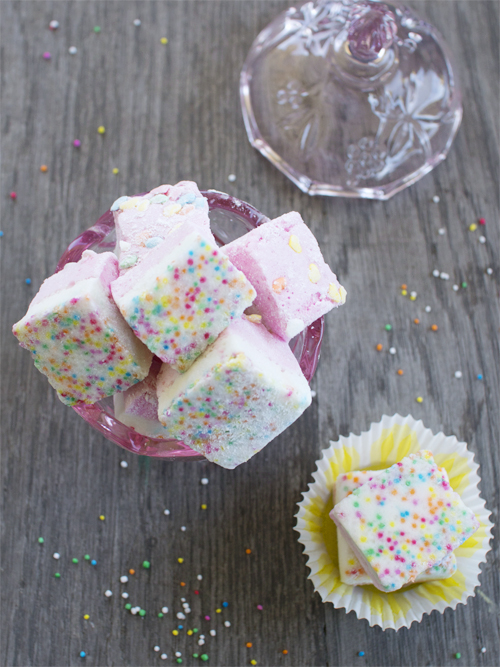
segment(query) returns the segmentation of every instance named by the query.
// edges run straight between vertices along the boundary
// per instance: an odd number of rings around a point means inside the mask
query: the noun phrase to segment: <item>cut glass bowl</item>
[[[148,437],[137,433],[134,429],[119,422],[114,416],[113,397],[109,397],[91,405],[82,403],[72,407],[80,416],[109,440],[134,453],[159,458],[200,460],[205,458],[190,448],[188,444],[177,440]],[[211,229],[217,241],[222,246],[269,220],[251,205],[226,194],[211,190],[201,192],[208,199]],[[61,270],[68,262],[77,262],[87,248],[96,252],[111,251],[115,250],[116,240],[113,213],[108,210],[94,225],[79,236],[70,244],[59,261],[57,271]],[[319,318],[289,343],[307,380],[311,381],[317,366],[323,334],[323,318]]]

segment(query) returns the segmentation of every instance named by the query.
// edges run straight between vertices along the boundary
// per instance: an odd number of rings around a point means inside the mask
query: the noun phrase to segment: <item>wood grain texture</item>
[[[479,593],[455,611],[428,616],[408,630],[384,632],[320,602],[307,578],[306,562],[293,530],[295,507],[310,480],[316,458],[331,438],[366,429],[385,413],[413,414],[428,426],[467,441],[481,466],[482,492],[496,522],[499,503],[499,318],[498,1],[411,1],[413,7],[442,31],[455,55],[463,89],[464,121],[448,159],[428,176],[387,203],[311,198],[301,193],[247,143],[239,107],[238,75],[254,36],[289,2],[283,1],[85,2],[1,1],[2,256],[2,665],[176,665],[174,651],[182,651],[183,665],[200,664],[190,655],[206,651],[212,665],[247,665],[252,658],[260,665],[452,665],[459,650],[464,665],[495,665],[498,659],[500,598],[498,538],[483,568]],[[44,278],[52,272],[67,243],[95,220],[116,197],[185,178],[240,196],[271,217],[290,210],[300,210],[318,238],[326,258],[348,290],[348,305],[328,317],[321,362],[313,384],[318,396],[299,422],[243,467],[230,472],[206,463],[171,463],[133,457],[105,440],[62,403],[10,333]],[[171,635],[183,594],[193,607],[189,622],[206,635],[206,646],[198,647],[193,637]],[[120,593],[127,589],[131,603],[148,610],[144,619],[126,613]],[[487,219],[484,246],[467,228],[482,215]],[[399,295],[401,282],[419,293],[414,303]],[[431,277],[435,267],[452,275],[449,283]],[[126,587],[118,580],[130,567],[137,572]],[[157,643],[170,656],[164,663],[152,649]],[[455,294],[450,285],[466,280],[469,287]],[[46,29],[53,18],[61,23],[57,33]],[[164,604],[171,610],[162,620],[155,615]],[[95,568],[82,560],[85,553],[98,560]],[[152,561],[149,571],[139,567],[144,559]],[[79,151],[71,146],[76,137],[83,141]],[[50,63],[41,58],[44,50],[53,54]],[[67,54],[71,44],[79,48],[76,56]],[[395,356],[385,353],[392,344],[398,349]],[[229,172],[237,175],[236,183],[227,183]],[[224,599],[230,606],[215,613]]]

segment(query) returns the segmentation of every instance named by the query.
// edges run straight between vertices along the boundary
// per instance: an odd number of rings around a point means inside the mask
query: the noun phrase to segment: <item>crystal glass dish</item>
[[[251,143],[303,191],[310,194],[385,200],[422,178],[446,157],[462,119],[461,95],[447,45],[435,28],[397,0],[391,2],[346,0],[311,0],[278,15],[255,39],[241,73],[240,96],[246,130]]]
[[[144,436],[118,421],[114,416],[113,398],[109,397],[91,405],[82,404],[72,407],[80,416],[109,440],[134,453],[159,458],[200,460],[204,458],[189,447],[189,444],[175,440],[155,438]],[[221,246],[235,239],[268,220],[265,216],[250,205],[226,194],[211,190],[202,192],[209,202],[209,213],[212,232]],[[75,262],[79,260],[86,249],[101,252],[115,250],[116,240],[113,213],[108,210],[95,224],[80,235],[69,245],[59,261],[57,271],[61,270],[68,262]],[[320,318],[290,342],[290,346],[300,365],[306,379],[310,381],[314,374],[318,363],[323,332],[323,318]]]

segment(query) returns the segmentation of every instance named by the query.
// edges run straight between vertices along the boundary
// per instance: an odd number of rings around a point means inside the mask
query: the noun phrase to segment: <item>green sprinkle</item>
[[[467,282],[463,281],[461,285],[464,289],[468,287],[468,286]]]
[[[90,560],[90,555],[86,554],[84,557],[85,560]]]
[[[159,618],[163,618],[164,614],[161,612],[159,612],[158,615]]]
[[[182,658],[177,658],[177,663],[182,663]]]
[[[59,578],[61,577],[60,573],[56,572],[54,575],[55,578]]]
[[[79,562],[78,559],[79,558],[73,558],[72,561],[75,565],[76,564]]]
[[[142,566],[143,568],[148,569],[150,568],[150,562],[146,560],[144,562],[143,560]]]
[[[210,657],[206,654],[203,654],[200,656],[203,661],[207,661],[209,658]]]
[[[197,628],[193,628],[193,633],[198,633],[198,629]]]
[[[461,657],[461,653],[457,652],[455,655],[456,660],[457,659],[460,659]]]
[[[390,324],[386,324],[385,326],[385,330],[389,331],[392,330],[392,325]]]
[[[99,33],[101,30],[100,26],[95,26],[93,30],[94,30],[95,33]]]
[[[125,605],[125,609],[130,610],[132,607],[133,606],[129,603],[128,603],[126,604]]]
[[[39,543],[42,544],[44,543],[44,539],[43,537],[39,537],[38,540]]]
[[[196,658],[200,657],[198,656],[200,655],[196,653],[191,657]]]
[[[144,616],[146,615],[146,611],[142,609],[138,612],[139,614],[139,615],[143,617]]]

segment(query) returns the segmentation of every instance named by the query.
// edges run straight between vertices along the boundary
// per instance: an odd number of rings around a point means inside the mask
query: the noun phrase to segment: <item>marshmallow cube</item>
[[[159,418],[166,426],[171,437],[181,440],[210,460],[225,468],[232,469],[249,459],[297,419],[311,403],[311,391],[289,346],[261,325],[244,318],[232,323],[198,359],[185,374],[180,375],[167,365],[163,366],[158,377]]]
[[[188,221],[203,230],[210,231],[208,201],[202,196],[195,182],[183,181],[174,186],[162,185],[143,196],[133,197],[123,196],[114,202],[110,210],[113,211],[117,238],[116,253],[119,258],[120,273],[122,274],[143,260],[154,248],[162,243],[173,228]]]
[[[162,364],[160,358],[154,357],[148,376],[143,381],[139,382],[125,391],[114,395],[114,413],[116,418],[125,425],[132,428],[138,433],[145,436],[156,438],[168,438],[165,427],[158,421],[157,376]]]
[[[111,284],[112,294],[123,315],[136,334],[154,354],[180,372],[185,372],[207,346],[212,343],[234,318],[239,317],[255,298],[255,291],[242,272],[238,271],[219,248],[210,232],[202,232],[192,224],[187,222],[169,234],[166,241],[152,251],[145,262],[139,264]]]
[[[244,273],[258,292],[253,307],[260,314],[266,327],[287,342],[325,313],[345,302],[346,292],[325,262],[315,238],[298,213],[291,212],[274,220],[267,222],[225,246],[224,251],[236,267]]]
[[[352,549],[339,531],[337,535],[340,578],[343,583],[354,586],[371,584],[372,580],[366,573]],[[342,474],[337,479],[334,494],[334,503],[337,504],[355,490],[376,476],[378,471],[363,470],[365,471],[354,471]],[[457,568],[455,555],[451,552],[439,563],[419,574],[415,579],[415,583],[448,578],[454,574]]]
[[[430,452],[424,450],[407,456],[400,462],[381,472],[336,504],[330,514],[342,534],[376,587],[385,592],[390,592],[414,581],[419,574],[439,563],[478,529],[479,523],[471,510],[466,507],[457,493],[452,490],[445,470],[438,467]]]
[[[92,404],[103,398],[124,390],[146,377],[151,363],[152,354],[134,335],[122,317],[110,295],[110,284],[118,275],[118,264],[115,254],[107,252],[99,255],[87,249],[79,262],[67,264],[61,271],[45,280],[30,306],[27,313],[12,329],[21,346],[32,352],[36,368],[47,376],[62,402],[71,406],[81,402]]]

